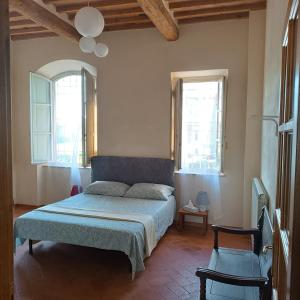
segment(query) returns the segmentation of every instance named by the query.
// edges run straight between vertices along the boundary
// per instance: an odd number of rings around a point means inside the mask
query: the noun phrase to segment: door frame
[[[296,283],[299,279],[300,273],[299,265],[300,265],[299,253],[300,249],[300,221],[299,217],[300,209],[300,107],[299,103],[300,47],[299,1],[300,0],[290,0],[287,13],[282,40],[282,63],[281,78],[280,101],[280,118],[278,152],[278,163],[276,209],[274,216],[274,227],[275,231],[274,235],[273,270],[273,285],[274,289],[273,298],[281,300],[285,299],[294,300],[300,299],[300,286]]]
[[[295,106],[298,111],[297,130],[296,145],[295,174],[293,196],[294,200],[292,204],[293,206],[291,210],[293,210],[293,219],[290,225],[292,232],[290,240],[289,271],[289,295],[292,300],[300,299],[300,288],[299,284],[300,272],[300,255],[299,257],[300,249],[300,179],[300,106],[299,104],[300,96],[300,27],[299,18],[298,22],[297,43],[295,53],[295,63],[294,90],[293,88],[294,97],[297,97],[296,101],[297,103]],[[295,16],[297,9],[298,11],[298,18],[299,16],[300,4],[299,0],[293,0],[290,6],[289,16]]]
[[[9,300],[13,299],[13,208],[12,185],[12,165],[11,142],[11,107],[10,84],[10,47],[9,24],[9,0],[1,0],[0,3],[0,63],[1,67],[0,78],[0,257],[1,261],[0,266],[0,300]]]

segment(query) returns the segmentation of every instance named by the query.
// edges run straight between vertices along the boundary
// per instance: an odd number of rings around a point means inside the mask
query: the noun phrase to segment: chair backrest
[[[273,231],[271,222],[269,216],[267,207],[263,207],[262,212],[262,214],[259,220],[258,227],[259,228],[261,233],[260,240],[259,263],[260,261],[261,275],[264,277],[269,278],[269,281],[271,281],[271,277],[272,257],[272,249],[269,247],[272,247],[273,241]]]

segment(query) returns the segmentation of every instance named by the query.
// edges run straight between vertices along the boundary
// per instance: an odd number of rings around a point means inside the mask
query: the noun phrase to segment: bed
[[[24,243],[27,239],[31,241],[51,241],[124,252],[128,257],[131,263],[132,279],[136,273],[145,269],[144,262],[145,257],[149,256],[156,244],[165,233],[168,228],[173,222],[175,214],[175,197],[171,194],[166,201],[98,195],[80,194],[29,212],[16,219],[14,229],[16,245]],[[138,158],[103,156],[92,157],[91,165],[92,171],[92,182],[99,181],[110,181],[123,182],[129,185],[137,183],[152,183],[173,186],[174,161],[168,159],[150,158]],[[149,251],[149,239],[152,235],[152,247]]]

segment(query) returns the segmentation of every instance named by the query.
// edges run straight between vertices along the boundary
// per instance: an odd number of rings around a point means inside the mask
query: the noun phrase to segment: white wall
[[[33,71],[50,62],[59,59],[77,59],[85,61],[98,69],[99,103],[99,149],[101,154],[158,157],[170,157],[170,72],[196,70],[229,69],[227,109],[225,164],[225,177],[185,175],[176,175],[178,204],[182,205],[195,196],[198,190],[208,190],[212,203],[210,221],[238,226],[243,223],[244,156],[247,100],[248,48],[248,20],[232,20],[181,26],[179,40],[175,42],[167,42],[153,29],[104,33],[101,40],[107,43],[110,49],[110,55],[104,59],[98,59],[94,56],[81,53],[77,46],[61,38],[51,38],[12,42],[13,98],[14,171],[15,177],[15,203],[35,204],[51,202],[66,196],[68,189],[68,170],[62,169],[38,168],[30,164],[29,113],[29,71]],[[89,171],[85,170],[85,181],[89,179]],[[258,30],[264,30],[263,23],[261,21]]]
[[[265,58],[264,91],[263,114],[277,116],[279,115],[279,97],[281,66],[281,48],[283,31],[288,2],[288,0],[267,0],[266,27]],[[270,197],[270,212],[274,212],[276,197],[276,187],[278,139],[276,135],[276,129],[274,123],[264,120],[262,130],[262,149],[261,172],[261,178]]]
[[[40,166],[36,169],[38,169],[38,176],[37,177],[39,181],[36,202],[33,204],[38,205],[52,203],[69,196],[71,188],[70,183],[70,168],[58,167],[54,167]],[[81,183],[84,189],[90,182],[91,174],[91,168],[80,168],[80,174],[82,182]]]
[[[248,71],[246,120],[245,139],[244,172],[243,210],[243,227],[250,227],[250,215],[252,196],[252,179],[255,177],[260,177],[261,149],[261,124],[263,91],[264,59],[265,37],[265,11],[255,11],[250,13],[249,20],[248,53]]]

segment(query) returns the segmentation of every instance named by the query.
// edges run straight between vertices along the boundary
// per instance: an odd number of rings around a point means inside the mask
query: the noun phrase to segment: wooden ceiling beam
[[[153,28],[154,26],[154,24],[150,21],[149,21],[145,23],[136,24],[132,23],[132,24],[112,24],[105,27],[105,31],[112,31],[129,30],[141,29],[148,28]]]
[[[202,1],[196,0],[186,0],[188,1],[174,2],[170,2],[169,4],[169,8],[173,11],[189,10],[198,9],[213,8],[222,7],[226,7],[240,5],[263,3],[261,2],[266,3],[266,0],[200,0]]]
[[[18,17],[23,16],[19,13],[14,11],[10,11],[9,15],[9,19],[10,18]]]
[[[265,9],[267,0],[159,0],[91,0],[90,5],[99,9],[105,17],[105,31],[111,31],[137,29],[156,27],[164,36],[168,40],[176,40],[178,37],[178,30],[177,23],[183,24],[223,20],[241,18],[248,18],[250,10]],[[73,20],[77,11],[88,4],[88,0],[41,0],[46,4],[53,4],[56,9],[57,13],[43,5],[35,0],[10,0],[10,33],[13,40],[18,40],[45,37],[58,36],[56,35],[66,36],[76,42],[79,40],[80,36],[69,21],[59,15],[59,13],[66,13],[69,19]],[[46,11],[47,15],[46,20],[47,26],[44,24],[45,20],[40,10]],[[27,12],[32,9],[32,5],[38,6],[38,10],[34,12]],[[22,9],[14,9],[11,3],[17,3]]]
[[[40,26],[35,26],[37,27],[32,27],[18,28],[14,28],[10,29],[10,34],[13,35],[19,34],[32,33],[40,32],[44,31],[48,31],[47,28]]]
[[[144,11],[139,7],[135,7],[133,8],[121,9],[117,9],[107,10],[101,11],[105,19],[109,18],[122,17],[132,17],[142,15],[144,14]],[[67,13],[70,20],[72,20],[75,18],[76,12],[70,12],[72,13]]]
[[[174,13],[174,17],[177,19],[182,19],[201,16],[209,15],[224,14],[242,12],[246,12],[252,10],[266,9],[266,3],[262,2],[261,3],[247,4],[243,4],[234,6],[215,8],[200,9],[187,11],[179,11]]]
[[[61,0],[43,0],[44,3],[47,4],[58,2]]]
[[[55,2],[58,2],[60,0],[43,0],[44,3],[47,4]]]
[[[232,13],[215,15],[198,17],[186,19],[181,19],[177,22],[180,24],[185,24],[198,23],[210,21],[216,21],[234,19],[239,19],[248,18],[249,16],[249,12],[242,12],[240,13]]]
[[[41,26],[46,28],[56,34],[68,38],[74,42],[78,42],[81,36],[80,35],[73,26],[64,21],[57,16],[46,9],[42,7],[32,0],[10,0],[10,8],[14,11],[16,11],[21,14],[29,18]]]
[[[15,41],[18,40],[34,39],[37,38],[51,37],[55,37],[58,36],[57,34],[49,31],[50,32],[45,32],[31,33],[23,34],[11,35],[11,40]]]
[[[174,41],[178,39],[179,33],[177,23],[173,16],[173,13],[168,9],[167,4],[164,0],[137,0],[143,10],[156,27],[160,33],[164,36],[166,40],[170,41]]]
[[[90,6],[98,8],[100,8],[102,12],[102,10],[113,9],[122,9],[138,7],[136,0],[104,0],[100,1],[90,1]],[[58,4],[60,3],[55,4],[57,12],[68,12],[77,11],[83,7],[87,6],[87,1],[82,3],[78,3]]]
[[[121,9],[105,10],[102,12],[105,18],[107,18],[119,16],[125,16],[129,17],[130,16],[134,16],[144,14],[144,12],[139,6],[137,7],[129,8],[125,9]]]
[[[17,17],[10,17],[9,20],[12,21],[19,21],[27,19],[23,16],[19,16]]]
[[[13,21],[15,20],[10,21],[10,27],[23,26],[32,25],[36,25],[36,23],[29,19],[25,19],[23,20],[19,20]]]
[[[133,18],[132,17],[118,18],[111,18],[106,20],[105,25],[106,26],[117,24],[134,24],[147,23],[151,22],[148,17],[144,15],[145,16],[137,16]]]

